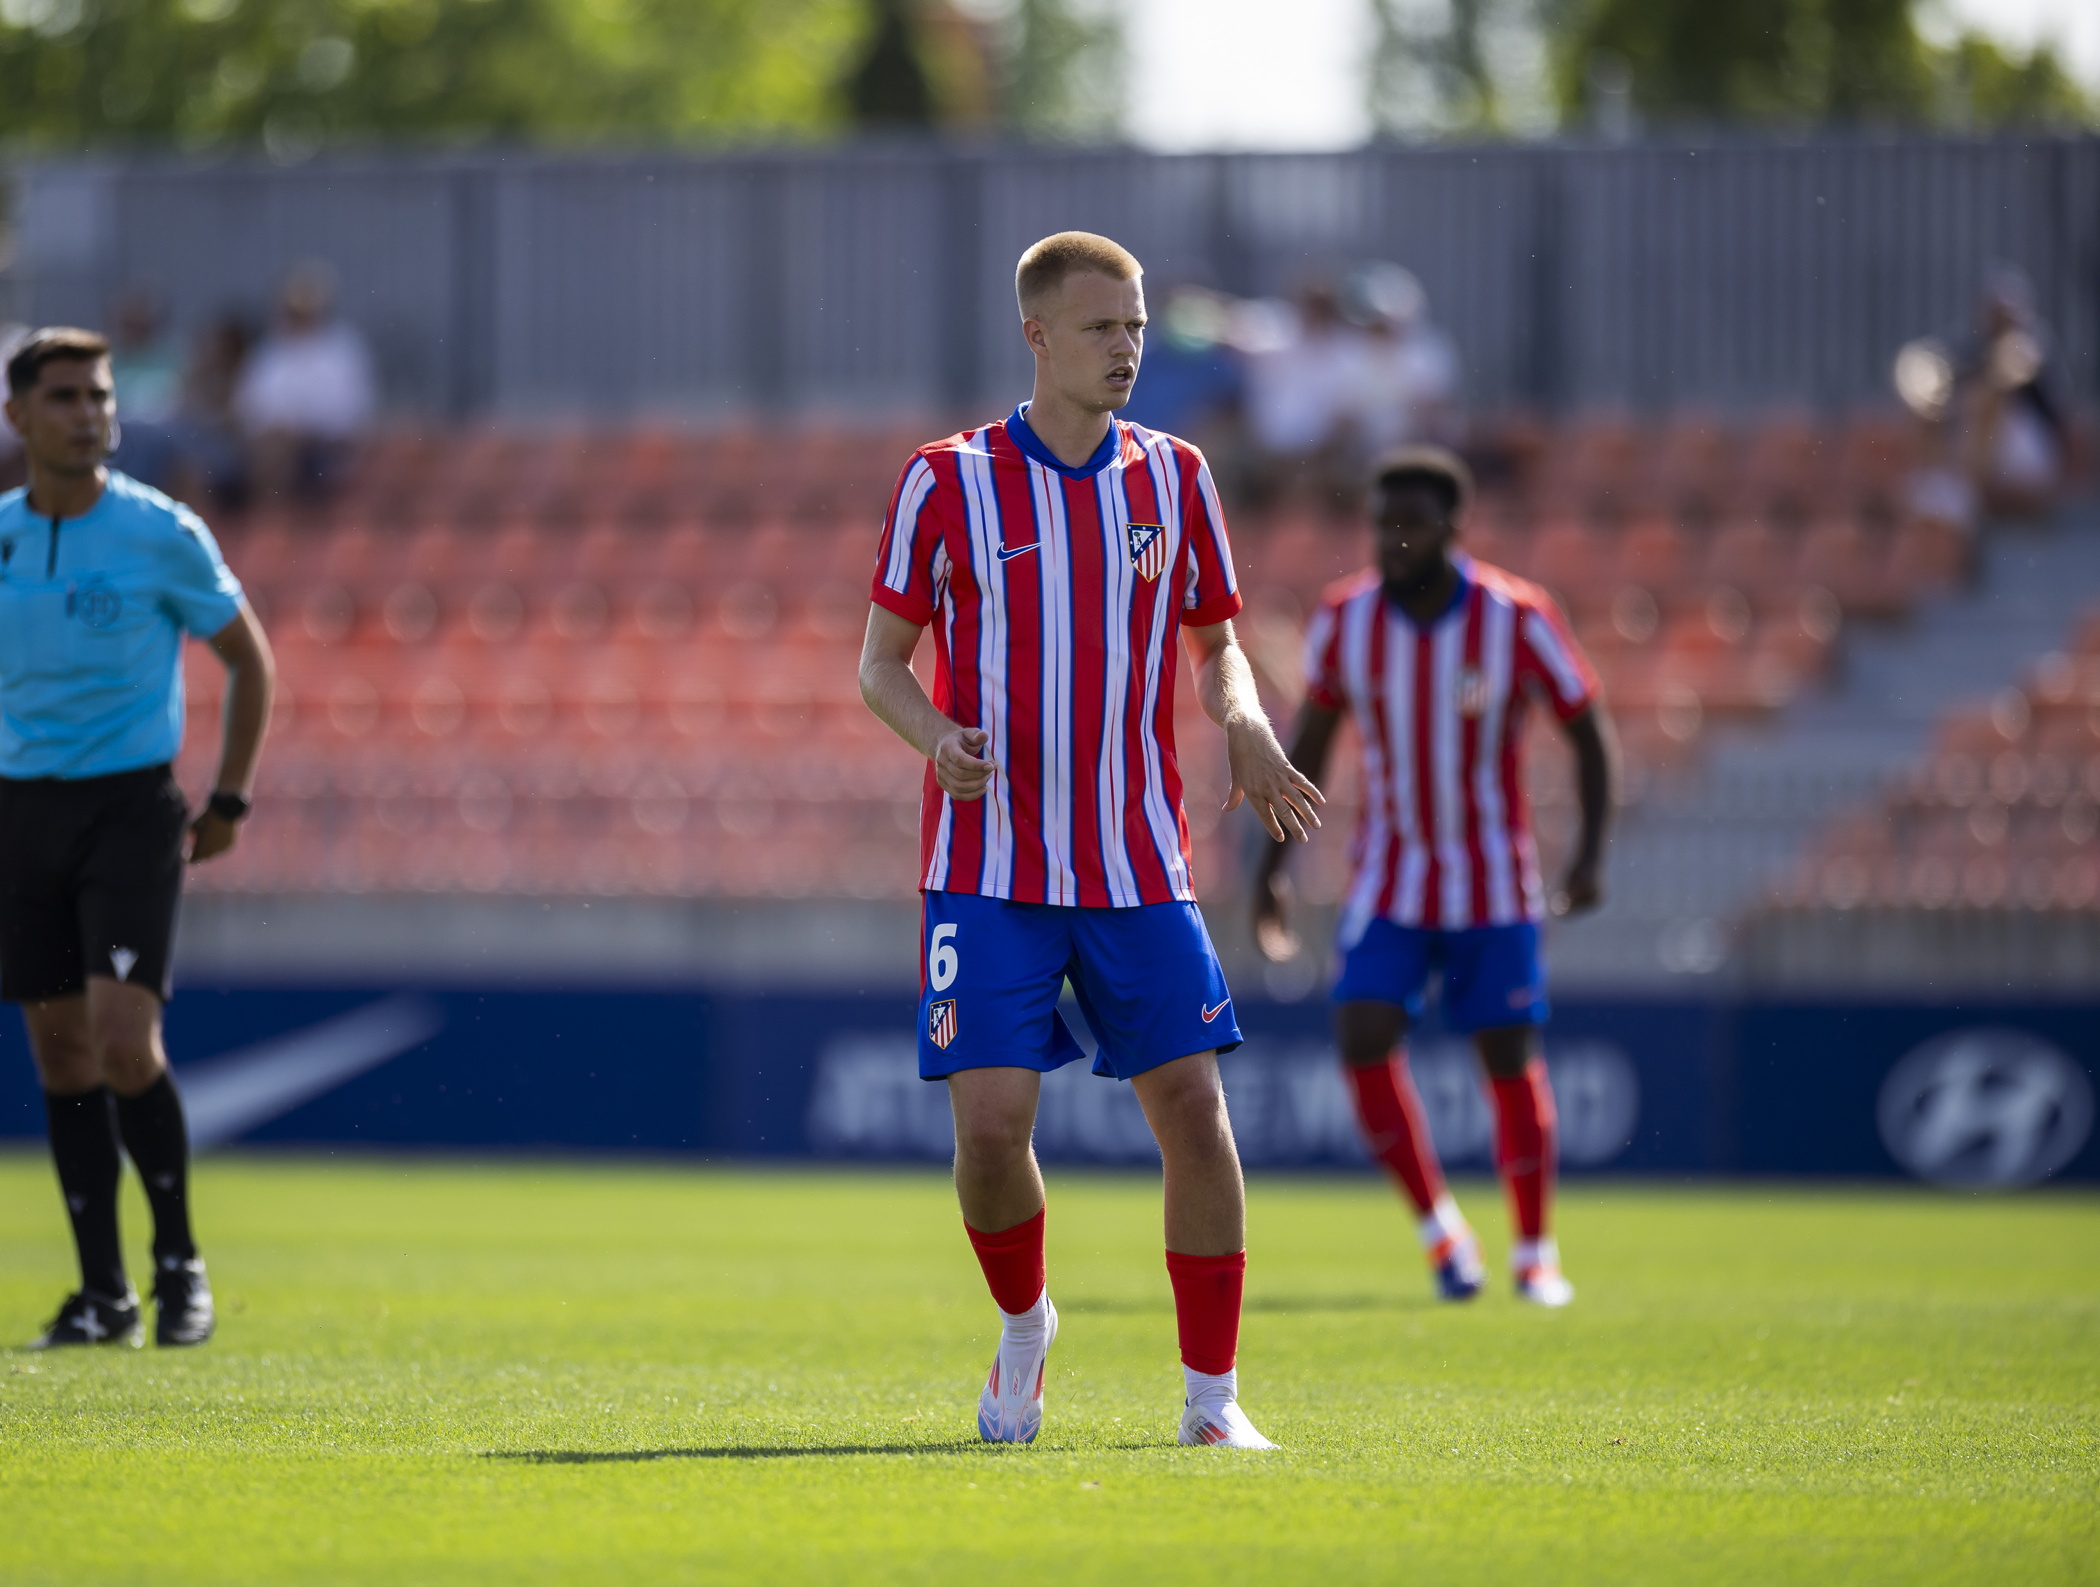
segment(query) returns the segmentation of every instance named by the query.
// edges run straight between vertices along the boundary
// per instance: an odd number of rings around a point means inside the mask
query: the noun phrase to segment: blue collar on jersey
[[[1384,602],[1401,620],[1422,628],[1435,628],[1462,606],[1474,581],[1471,558],[1463,553],[1454,553],[1452,561],[1459,575],[1458,583],[1446,607],[1426,622],[1418,623],[1401,607],[1388,596]]]
[[[1066,464],[1055,456],[1030,427],[1025,416],[1029,404],[1024,402],[1018,406],[1005,422],[1009,434],[1024,455],[1070,479],[1087,479],[1107,466],[1116,455],[1120,444],[1120,435],[1112,417],[1109,431],[1100,445],[1085,463],[1076,467]]]

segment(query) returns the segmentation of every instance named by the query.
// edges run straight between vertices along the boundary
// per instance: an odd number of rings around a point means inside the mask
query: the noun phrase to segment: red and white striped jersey
[[[922,447],[902,472],[884,529],[871,595],[876,604],[935,631],[934,705],[958,722],[987,730],[997,774],[983,799],[954,802],[927,769],[921,813],[922,888],[1054,905],[1127,907],[1194,898],[1190,847],[1173,729],[1180,627],[1221,623],[1241,609],[1219,500],[1201,452],[1181,440],[1118,420],[1085,466],[1065,466],[1034,436],[1019,408],[1008,419]]]
[[[1460,558],[1461,585],[1449,608],[1433,622],[1418,625],[1386,598],[1377,572],[1368,570],[1329,588],[1308,629],[1308,698],[1324,707],[1351,712],[1364,748],[1364,802],[1352,850],[1353,872],[1340,919],[1340,940],[1351,946],[1374,918],[1439,930],[1541,920],[1545,899],[1522,779],[1522,731],[1530,697],[1539,694],[1564,721],[1592,703],[1598,680],[1549,595],[1535,585],[1469,558]]]

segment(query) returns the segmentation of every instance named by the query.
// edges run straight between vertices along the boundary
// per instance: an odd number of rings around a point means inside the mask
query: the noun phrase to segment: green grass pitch
[[[989,1305],[939,1174],[690,1170],[675,1167],[231,1157],[200,1166],[196,1201],[222,1307],[222,1334],[204,1350],[0,1354],[0,1582],[17,1583],[996,1581],[1546,1583],[2100,1582],[2100,1197],[2068,1191],[1979,1201],[1910,1190],[1575,1185],[1563,1196],[1562,1236],[1579,1301],[1563,1315],[1519,1308],[1501,1286],[1466,1309],[1435,1306],[1393,1198],[1371,1178],[1255,1180],[1242,1399],[1279,1454],[1175,1448],[1178,1377],[1154,1183],[1142,1176],[1051,1174],[1051,1289],[1065,1316],[1038,1446],[991,1450],[974,1441],[974,1401],[991,1345]],[[41,1156],[0,1155],[0,1325],[28,1337],[71,1277],[57,1197]],[[1503,1226],[1491,1185],[1459,1187],[1483,1232]],[[125,1225],[136,1250],[146,1223],[134,1198]]]

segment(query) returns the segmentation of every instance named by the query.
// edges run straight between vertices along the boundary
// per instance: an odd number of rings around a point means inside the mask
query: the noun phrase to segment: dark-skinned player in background
[[[1462,554],[1457,545],[1473,485],[1463,461],[1439,448],[1407,448],[1375,469],[1370,498],[1378,564],[1328,589],[1307,631],[1307,694],[1289,751],[1291,763],[1317,782],[1345,714],[1355,722],[1364,754],[1364,804],[1337,931],[1342,967],[1334,991],[1337,1039],[1367,1143],[1411,1201],[1440,1295],[1468,1300],[1486,1283],[1477,1241],[1447,1189],[1407,1066],[1404,1039],[1422,1014],[1427,977],[1440,970],[1443,1023],[1472,1037],[1493,1096],[1497,1161],[1516,1227],[1511,1262],[1518,1297],[1555,1308],[1573,1299],[1549,1225],[1556,1160],[1556,1116],[1538,1038],[1549,1013],[1540,936],[1546,914],[1573,915],[1596,907],[1616,757],[1594,674],[1551,597],[1535,585]],[[1575,750],[1580,817],[1578,844],[1560,890],[1549,899],[1542,883],[1523,787],[1523,721],[1535,701],[1552,710]],[[1283,842],[1263,854],[1253,892],[1256,941],[1271,960],[1294,956]]]

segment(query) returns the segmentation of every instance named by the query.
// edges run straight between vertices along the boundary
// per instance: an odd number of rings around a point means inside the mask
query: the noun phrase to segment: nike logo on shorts
[[[1008,549],[1002,546],[998,551],[998,557],[1002,562],[1010,560],[1021,555],[1038,549],[1040,542],[1034,542],[1024,546]]]
[[[1205,1008],[1202,1012],[1202,1020],[1207,1023],[1213,1022],[1229,1005],[1231,1001],[1229,997],[1213,1007]]]

